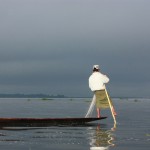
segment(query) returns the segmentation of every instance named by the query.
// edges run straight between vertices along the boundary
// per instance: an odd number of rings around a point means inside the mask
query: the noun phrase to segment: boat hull
[[[0,127],[38,127],[51,126],[68,125],[84,125],[91,122],[100,120],[108,118],[106,117],[102,117],[100,118],[0,118]]]

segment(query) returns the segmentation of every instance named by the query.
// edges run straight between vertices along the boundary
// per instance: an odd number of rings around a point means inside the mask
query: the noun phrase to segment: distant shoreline
[[[89,96],[67,96],[60,94],[55,95],[41,94],[20,94],[16,93],[18,94],[0,94],[0,98],[88,98],[92,99],[92,95],[91,97]],[[115,96],[110,97],[113,99],[115,98],[119,99],[117,98],[122,99],[130,99],[135,98],[133,99],[138,98],[150,98],[148,97],[129,97],[119,96],[117,97]]]
[[[68,98],[66,96],[58,94],[59,95],[55,95],[41,94],[0,94],[0,98]]]

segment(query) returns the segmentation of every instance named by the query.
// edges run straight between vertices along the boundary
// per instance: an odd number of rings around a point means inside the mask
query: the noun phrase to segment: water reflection
[[[115,146],[114,141],[114,137],[113,133],[116,129],[116,124],[114,124],[114,126],[110,129],[112,130],[108,130],[105,128],[101,127],[101,125],[97,125],[96,130],[95,128],[95,132],[94,129],[92,135],[91,133],[90,142],[90,150],[109,150],[110,147]]]
[[[116,128],[115,126],[109,130],[108,129],[107,125],[101,124],[91,124],[93,125],[85,126],[65,126],[59,127],[55,126],[49,127],[34,128],[26,127],[27,128],[19,127],[10,127],[12,128],[7,127],[0,130],[0,135],[1,133],[0,140],[0,144],[3,144],[2,143],[6,145],[11,144],[13,144],[17,146],[18,144],[23,145],[27,145],[30,147],[34,146],[39,147],[41,146],[41,143],[46,143],[47,147],[51,148],[52,146],[57,147],[54,149],[59,149],[63,150],[70,149],[69,147],[72,147],[77,150],[77,149],[88,150],[86,149],[95,150],[108,150],[111,148],[110,147],[114,146],[114,134],[113,134]]]

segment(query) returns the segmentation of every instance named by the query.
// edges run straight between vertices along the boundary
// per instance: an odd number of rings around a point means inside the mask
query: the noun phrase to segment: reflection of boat
[[[23,127],[39,127],[46,126],[63,125],[83,125],[93,121],[95,121],[107,118],[108,117],[103,117],[99,118],[0,118],[0,127],[20,127],[18,126]]]

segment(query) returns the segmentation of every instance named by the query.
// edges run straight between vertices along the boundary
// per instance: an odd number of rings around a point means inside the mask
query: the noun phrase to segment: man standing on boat
[[[109,82],[109,78],[105,75],[100,72],[99,65],[94,65],[93,68],[93,72],[91,76],[89,78],[89,86],[91,90],[92,91],[94,92],[96,99],[97,116],[99,118],[101,117],[100,110],[102,108],[109,108],[109,104],[105,90],[105,84]],[[115,110],[112,104],[112,100],[110,98],[110,102],[112,107],[112,111],[115,116],[116,114]]]

